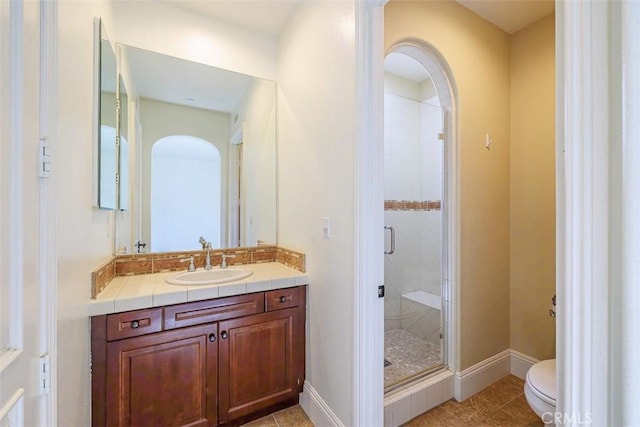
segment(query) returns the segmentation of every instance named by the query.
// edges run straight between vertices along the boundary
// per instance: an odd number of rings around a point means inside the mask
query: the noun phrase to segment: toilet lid
[[[539,362],[532,366],[527,373],[527,380],[533,391],[540,395],[540,397],[554,404],[557,398],[556,375],[556,358]]]

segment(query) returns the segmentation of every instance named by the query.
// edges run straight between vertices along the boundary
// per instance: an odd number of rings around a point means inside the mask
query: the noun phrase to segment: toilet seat
[[[539,362],[532,366],[527,373],[526,378],[526,382],[529,386],[531,392],[539,399],[550,405],[555,406],[557,398],[556,375],[556,358]]]
[[[556,412],[557,387],[556,386],[556,360],[552,359],[539,362],[532,366],[527,373],[524,388],[524,392],[527,402],[531,408],[542,420],[547,425],[552,425],[554,421]]]

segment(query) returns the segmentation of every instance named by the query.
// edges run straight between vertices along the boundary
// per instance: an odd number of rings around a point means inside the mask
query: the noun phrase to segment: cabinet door
[[[217,323],[126,339],[107,343],[107,426],[208,426],[217,424],[217,361],[218,342]]]
[[[219,419],[221,423],[232,420],[281,402],[296,397],[298,393],[298,372],[295,355],[296,351],[298,328],[298,313],[296,309],[283,310],[220,322],[219,360]]]

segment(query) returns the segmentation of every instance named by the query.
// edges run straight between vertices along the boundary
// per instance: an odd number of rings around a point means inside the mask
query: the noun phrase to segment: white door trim
[[[614,392],[610,394],[610,402],[622,404],[621,411],[612,406],[610,425],[631,425],[640,421],[640,367],[637,362],[640,351],[640,269],[640,167],[640,87],[640,39],[638,27],[640,20],[640,2],[626,2],[611,2],[610,7],[614,9],[621,25],[611,24],[612,29],[620,31],[620,62],[617,76],[620,80],[621,103],[620,108],[620,151],[618,156],[619,164],[614,165],[620,172],[620,190],[617,194],[620,198],[620,248],[621,256],[612,253],[616,268],[620,270],[620,282],[612,276],[612,284],[620,283],[619,290],[612,296],[614,313],[620,316],[619,324],[614,323],[611,340],[615,356],[620,358],[621,363],[614,362]]]
[[[640,255],[640,185],[640,150],[638,146],[640,127],[637,117],[640,106],[640,92],[636,84],[640,76],[640,43],[635,19],[640,19],[640,4],[636,2],[558,1],[556,5],[557,70],[557,285],[558,300],[557,347],[559,394],[557,408],[564,424],[623,425],[632,424],[640,418],[640,370],[635,361],[640,350],[640,333],[637,328],[640,291],[637,285],[640,269],[637,260]]]
[[[557,227],[558,245],[557,277],[558,311],[557,358],[559,391],[557,409],[564,416],[584,420],[589,417],[595,425],[607,425],[607,399],[600,393],[607,391],[606,376],[608,365],[607,353],[597,350],[607,343],[608,313],[607,274],[608,268],[607,213],[608,187],[608,162],[607,33],[607,5],[603,2],[557,2],[558,75],[557,136],[558,223]]]
[[[39,283],[40,305],[39,328],[40,332],[39,351],[41,356],[49,355],[49,379],[48,392],[40,401],[42,426],[57,426],[57,420],[57,290],[57,258],[56,225],[55,184],[54,172],[48,177],[41,177],[39,184],[39,218],[40,238]],[[40,71],[39,130],[40,140],[46,142],[51,148],[55,147],[57,99],[57,0],[40,0]],[[51,169],[55,171],[55,161]]]
[[[384,299],[378,297],[378,286],[383,284],[384,277],[383,262],[383,175],[384,167],[383,144],[383,45],[384,5],[386,0],[354,1],[355,11],[356,108],[355,199],[355,233],[356,237],[354,306],[353,409],[353,426],[374,426],[383,424],[383,355],[384,337],[383,333]]]

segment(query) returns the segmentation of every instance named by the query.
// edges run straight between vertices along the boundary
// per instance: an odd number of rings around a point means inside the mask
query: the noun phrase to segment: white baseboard
[[[539,361],[538,360],[512,349],[508,349],[455,374],[455,388],[454,395],[457,401],[462,401],[466,399],[501,379],[508,374],[512,374],[522,379],[525,379],[526,373],[531,366]]]
[[[512,374],[524,380],[527,372],[529,368],[539,361],[539,360],[514,350],[511,350],[511,374]]]
[[[456,373],[455,380],[454,397],[459,401],[463,401],[509,374],[511,369],[510,356],[512,352],[508,349],[482,361],[462,371]]]
[[[344,425],[327,404],[308,381],[305,381],[303,391],[300,395],[299,404],[316,427],[344,427]]]

